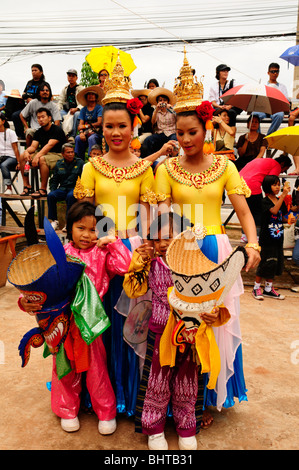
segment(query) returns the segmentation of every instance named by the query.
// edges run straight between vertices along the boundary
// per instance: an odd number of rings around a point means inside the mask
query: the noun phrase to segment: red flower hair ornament
[[[138,99],[140,98],[134,98],[129,100],[128,100],[126,104],[128,111],[132,114],[138,114],[142,107],[143,107],[143,103]]]
[[[204,101],[198,106],[197,106],[195,110],[199,118],[203,120],[202,121],[206,123],[208,121],[212,119],[213,115],[214,109],[210,102],[208,101]]]

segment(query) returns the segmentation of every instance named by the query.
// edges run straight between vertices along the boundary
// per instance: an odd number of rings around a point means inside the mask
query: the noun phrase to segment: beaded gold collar
[[[89,160],[95,169],[108,178],[113,178],[116,183],[121,183],[124,179],[128,180],[133,179],[145,172],[151,165],[151,162],[144,160],[139,160],[135,163],[129,166],[125,167],[118,167],[114,166],[107,162],[104,158],[99,156],[99,157],[90,158]]]
[[[227,156],[223,155],[214,155],[212,165],[206,170],[202,172],[198,173],[192,173],[186,170],[180,165],[179,161],[179,157],[170,158],[166,160],[165,165],[169,175],[175,180],[180,183],[189,186],[193,186],[197,189],[202,189],[204,185],[209,184],[215,181],[222,176],[228,164],[228,160]]]

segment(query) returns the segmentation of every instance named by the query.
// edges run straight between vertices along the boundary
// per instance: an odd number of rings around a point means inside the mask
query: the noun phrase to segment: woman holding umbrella
[[[100,88],[104,88],[105,81],[109,76],[110,75],[107,69],[101,69],[98,73],[99,84],[98,86],[102,87]]]
[[[247,118],[247,126],[249,131],[247,133],[240,136],[237,143],[237,149],[239,157],[236,162],[237,169],[240,171],[245,165],[251,161],[256,158],[262,158],[268,145],[264,135],[259,132],[260,120],[258,116],[254,115]]]

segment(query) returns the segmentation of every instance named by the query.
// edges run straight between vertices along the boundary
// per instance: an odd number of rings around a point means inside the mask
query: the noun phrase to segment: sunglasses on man
[[[278,74],[279,72],[279,70],[277,69],[273,70],[275,69],[269,71],[269,72],[274,74]]]

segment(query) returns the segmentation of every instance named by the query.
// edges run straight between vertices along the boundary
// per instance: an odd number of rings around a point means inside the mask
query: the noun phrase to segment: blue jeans
[[[3,181],[6,186],[11,185],[11,176],[10,171],[16,170],[17,162],[16,158],[7,156],[7,157],[0,157],[0,159],[2,158],[3,160],[0,164],[0,168],[2,173],[3,179]]]
[[[80,158],[83,160],[85,159],[85,153],[87,146],[88,148],[88,155],[90,155],[90,153],[92,146],[96,144],[101,145],[101,137],[99,134],[95,133],[89,136],[85,141],[80,140],[80,135],[75,136],[75,154]]]
[[[274,132],[279,128],[281,123],[282,123],[284,116],[284,112],[280,112],[270,115],[263,112],[253,112],[252,114],[259,117],[260,121],[267,117],[270,117],[272,121],[271,125],[268,130],[267,135],[268,135]]]
[[[297,266],[299,266],[299,238],[297,241],[296,239],[295,245],[293,249],[293,254],[292,256],[294,261]]]
[[[80,111],[78,111],[74,113],[73,118],[73,126],[72,130],[69,134],[70,136],[75,137],[77,133],[77,129],[79,124],[79,117]],[[68,115],[67,111],[63,110],[60,110],[61,117],[63,120],[63,118],[67,113]]]
[[[76,202],[76,199],[73,195],[73,189],[69,190],[59,189],[60,188],[57,189],[52,191],[48,193],[47,197],[48,211],[48,219],[53,220],[51,221],[57,220],[57,202],[60,201],[66,201],[67,209],[66,208],[66,213],[67,215],[68,211],[72,205]]]

